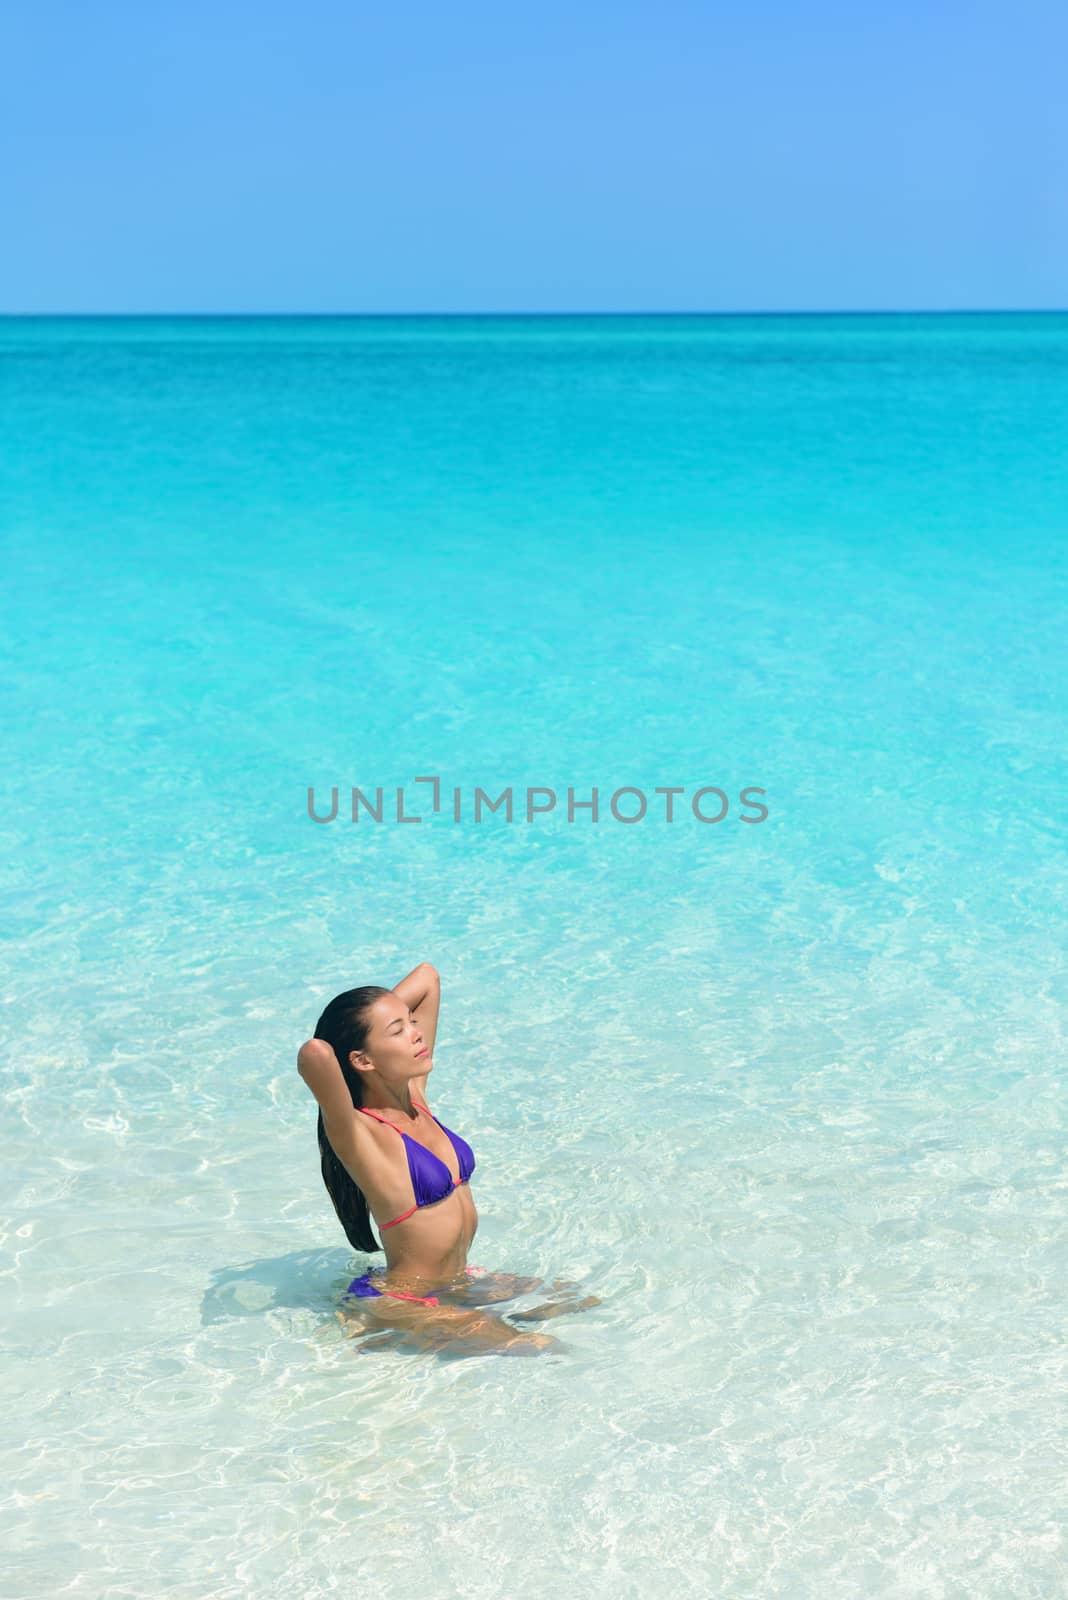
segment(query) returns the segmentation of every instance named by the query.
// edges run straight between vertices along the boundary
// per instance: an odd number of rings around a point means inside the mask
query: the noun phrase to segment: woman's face
[[[430,1060],[420,1026],[407,1005],[392,993],[377,998],[369,1009],[370,1026],[362,1057],[356,1054],[356,1064],[365,1065],[368,1059],[381,1076],[400,1083],[426,1070]]]

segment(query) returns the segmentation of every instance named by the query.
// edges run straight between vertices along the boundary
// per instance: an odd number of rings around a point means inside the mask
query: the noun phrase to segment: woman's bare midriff
[[[466,1272],[468,1252],[478,1226],[477,1212],[468,1184],[461,1184],[442,1200],[414,1211],[410,1217],[392,1227],[378,1229],[386,1259],[386,1270],[379,1287],[407,1293],[431,1293],[433,1286],[443,1287],[462,1280]]]

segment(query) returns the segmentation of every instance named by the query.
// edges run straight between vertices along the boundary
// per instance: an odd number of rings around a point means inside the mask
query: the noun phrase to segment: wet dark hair
[[[362,1105],[362,1079],[349,1062],[349,1052],[364,1050],[370,1026],[369,1009],[377,999],[393,992],[386,987],[369,985],[341,993],[329,1002],[316,1024],[313,1036],[331,1044],[355,1107]],[[340,1222],[351,1245],[357,1250],[371,1252],[383,1249],[373,1232],[366,1198],[335,1153],[326,1135],[321,1108],[316,1128],[323,1180]]]

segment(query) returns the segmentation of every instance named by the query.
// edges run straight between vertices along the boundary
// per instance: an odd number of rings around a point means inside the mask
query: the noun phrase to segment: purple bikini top
[[[454,1187],[469,1180],[476,1164],[473,1151],[464,1139],[447,1128],[423,1105],[413,1102],[415,1109],[426,1111],[446,1134],[457,1154],[460,1176],[454,1180],[445,1163],[426,1147],[412,1138],[396,1125],[375,1112],[363,1107],[355,1108],[397,1131],[404,1141],[415,1200],[415,1204],[399,1217],[378,1225],[380,1229],[391,1227],[404,1220],[420,1208],[437,1203],[452,1193]]]

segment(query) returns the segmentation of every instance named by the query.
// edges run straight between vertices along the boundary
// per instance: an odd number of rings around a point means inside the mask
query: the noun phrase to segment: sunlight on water
[[[1,322],[8,757],[0,830],[5,848],[3,1180],[5,1561],[12,1595],[298,1597],[406,1586],[488,1600],[537,1588],[620,1600],[666,1582],[682,1597],[1055,1595],[1064,1566],[1065,996],[1065,316]],[[488,1272],[569,1281],[600,1303],[550,1322],[558,1343],[533,1360],[468,1357],[348,1333],[335,1316],[351,1278],[383,1262],[350,1251],[319,1177],[314,1105],[295,1071],[295,1051],[330,995],[361,982],[393,983],[423,958],[442,972],[443,1000],[430,1104],[477,1152],[475,1265]],[[353,786],[387,799],[383,823],[348,820]],[[700,821],[690,800],[703,787],[728,797],[722,822]],[[309,820],[308,787],[328,804],[340,792],[336,822]],[[517,804],[473,821],[475,788]],[[525,820],[527,788],[553,791],[555,807]],[[767,819],[745,821],[745,788],[760,789]]]

